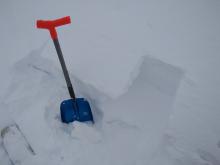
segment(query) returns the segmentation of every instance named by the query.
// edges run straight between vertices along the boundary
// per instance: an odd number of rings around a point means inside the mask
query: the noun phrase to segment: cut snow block
[[[33,149],[22,132],[17,124],[13,124],[4,128],[1,132],[2,141],[2,145],[11,162],[11,164],[15,165],[19,164],[25,160],[25,159],[30,158],[30,157],[35,155],[35,153]]]
[[[112,156],[106,156],[108,160],[115,165],[126,164],[130,164],[127,160],[128,157],[136,163],[133,164],[150,164],[149,162],[157,151],[158,147],[167,128],[170,118],[175,100],[176,94],[180,84],[184,72],[179,68],[157,59],[146,56],[141,59],[141,60],[136,67],[133,74],[132,72],[130,85],[124,94],[117,98],[104,103],[103,106],[105,113],[103,121],[105,121],[106,125],[105,130],[111,130],[115,133],[113,135],[110,131],[109,135],[111,142],[108,144],[112,151],[106,154]],[[101,152],[96,155],[103,154]]]

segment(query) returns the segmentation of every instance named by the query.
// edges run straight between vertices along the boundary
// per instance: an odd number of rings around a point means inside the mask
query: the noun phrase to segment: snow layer
[[[57,143],[56,138],[65,136],[65,146],[70,143],[69,137],[73,137],[72,132],[76,131],[80,142],[77,148],[69,146],[69,150],[60,152],[71,154],[81,149],[78,160],[85,161],[81,156],[83,151],[86,155],[87,150],[83,147],[87,142],[91,145],[99,139],[107,139],[102,135],[109,135],[111,126],[113,132],[118,131],[121,126],[128,124],[143,128],[143,136],[137,132],[139,139],[134,141],[133,134],[125,129],[120,130],[132,136],[127,142],[133,142],[131,146],[140,141],[143,146],[152,145],[148,148],[153,150],[155,144],[160,143],[160,147],[151,158],[152,164],[205,164],[220,165],[220,132],[219,121],[220,115],[219,106],[220,91],[219,60],[220,27],[219,16],[220,6],[219,1],[212,0],[208,1],[202,0],[187,1],[161,0],[157,1],[151,0],[142,1],[122,0],[101,1],[97,0],[92,1],[84,0],[65,1],[51,0],[45,1],[41,0],[37,1],[22,0],[18,2],[8,0],[0,2],[0,17],[1,21],[0,34],[1,38],[0,43],[1,54],[0,69],[1,80],[0,85],[1,94],[0,129],[16,120],[21,126],[23,130],[39,153],[33,160],[27,160],[27,163],[35,164],[50,161],[50,164],[59,162],[55,156],[60,154],[58,149],[49,148]],[[75,75],[74,82],[78,94],[89,98],[92,105],[97,123],[94,127],[77,123],[73,126],[65,127],[60,125],[58,114],[59,103],[68,96],[53,45],[49,40],[48,32],[39,31],[34,28],[36,19],[47,19],[61,17],[65,15],[71,15],[73,22],[71,26],[66,26],[59,29],[61,44],[70,72]],[[147,104],[153,108],[160,110],[160,104],[164,106],[167,112],[162,121],[164,128],[158,123],[153,123],[158,130],[152,134],[152,138],[148,138],[152,144],[143,145],[143,139],[151,130],[147,128],[147,123],[142,124],[142,120],[135,121],[130,118],[131,113],[128,106],[133,101],[132,96],[138,96],[132,92],[139,83],[152,92],[152,96],[149,99],[147,91],[145,103],[137,106],[143,106]],[[115,118],[116,113],[111,113],[108,106],[117,107],[117,105],[124,106],[129,110],[126,116],[122,110],[117,111],[122,117]],[[138,157],[137,164],[142,164],[150,158],[142,159],[142,156],[133,155],[127,158],[131,163],[135,164],[130,157],[134,159]],[[0,160],[6,164],[8,160],[4,152],[0,148]],[[169,119],[169,125],[161,143],[159,138],[162,133],[160,128],[164,130]],[[112,139],[112,145],[108,146],[110,151],[103,152],[99,157],[115,151],[112,146],[116,145]],[[143,76],[138,76],[142,67],[141,63],[146,64]],[[155,77],[151,77],[156,72],[163,80],[163,84]],[[167,81],[163,76],[170,73],[172,81]],[[67,155],[66,161],[70,161],[78,156]],[[178,82],[182,76],[182,69],[185,73],[178,89]],[[162,99],[165,92],[168,96],[164,105]],[[151,151],[145,149],[139,151],[150,155]],[[135,113],[134,118],[144,118],[140,109],[140,117]],[[158,100],[150,100],[157,97],[162,103],[152,104]],[[148,115],[144,115],[149,122],[153,122]],[[115,138],[119,141],[123,138],[116,135]],[[140,57],[151,54],[152,58],[146,57]],[[33,53],[29,53],[36,48],[40,48]],[[29,61],[29,66],[21,67]],[[160,73],[160,63],[164,69]],[[171,105],[174,111],[168,119],[171,112]],[[16,71],[9,71],[12,66]],[[39,56],[43,56],[44,64]],[[170,88],[170,84],[174,84],[174,88]],[[137,101],[144,101],[140,97]],[[132,150],[124,153],[130,154]],[[128,103],[123,99],[129,99]],[[57,129],[58,135],[54,135]],[[43,131],[46,135],[40,135]],[[64,129],[66,134],[62,135]],[[149,66],[151,71],[147,71]],[[88,136],[83,135],[88,132]],[[157,134],[158,138],[153,138]],[[115,159],[118,157],[113,154]],[[43,45],[44,49],[39,47]]]
[[[63,98],[68,98],[68,96],[61,70],[55,67],[51,61],[41,56],[42,50],[36,50],[31,52],[28,56],[16,63],[12,72],[13,78],[12,83],[5,97],[4,106],[4,111],[11,115],[11,119],[18,124],[23,131],[37,155],[32,158],[27,157],[27,159],[21,163],[28,164],[35,162],[46,164],[50,164],[52,159],[54,164],[86,164],[90,163],[97,164],[144,164],[148,162],[157,149],[168,123],[174,99],[183,73],[180,69],[152,58],[144,57],[138,63],[126,92],[117,98],[112,99],[97,90],[93,87],[84,83],[78,79],[72,76],[74,86],[78,97],[84,97],[88,99],[91,104],[92,110],[94,114],[95,125],[79,123],[75,122],[68,125],[61,123],[59,111],[59,104]],[[12,153],[20,152],[15,150]]]

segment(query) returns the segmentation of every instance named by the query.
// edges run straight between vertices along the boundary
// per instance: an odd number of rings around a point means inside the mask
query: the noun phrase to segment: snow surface
[[[220,130],[219,124],[220,115],[219,106],[220,90],[219,61],[220,27],[219,16],[220,2],[213,0],[176,1],[172,0],[162,1],[155,1],[151,0],[143,1],[120,0],[104,1],[97,0],[91,1],[42,1],[30,1],[24,0],[17,2],[9,0],[0,2],[0,16],[1,22],[0,33],[1,39],[0,44],[1,51],[0,72],[1,78],[0,87],[1,93],[0,130],[16,121],[37,154],[33,157],[24,159],[21,164],[98,164],[141,164],[208,165],[220,165]],[[60,17],[71,14],[73,24],[59,28],[60,42],[77,96],[82,96],[88,99],[91,105],[95,120],[95,125],[84,124],[76,122],[68,125],[60,123],[59,110],[59,105],[61,101],[68,98],[64,80],[55,51],[47,31],[35,29],[35,20],[40,19],[47,19]],[[0,164],[11,164],[0,144]],[[21,151],[14,150],[14,154]]]

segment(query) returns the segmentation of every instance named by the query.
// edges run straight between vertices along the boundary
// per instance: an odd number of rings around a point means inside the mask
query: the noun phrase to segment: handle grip
[[[70,16],[68,16],[54,20],[37,20],[37,28],[46,29],[48,29],[50,32],[51,38],[54,39],[52,40],[57,39],[57,33],[55,28],[59,26],[66,25],[66,24],[70,24],[71,22]]]

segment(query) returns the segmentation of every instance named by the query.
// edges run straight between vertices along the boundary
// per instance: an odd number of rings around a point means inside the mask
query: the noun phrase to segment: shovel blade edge
[[[60,107],[61,118],[62,122],[67,123],[69,123],[75,121],[83,122],[92,121],[93,123],[93,117],[91,109],[89,103],[86,99],[82,98],[76,98],[75,100],[73,99],[64,100],[61,104]]]

